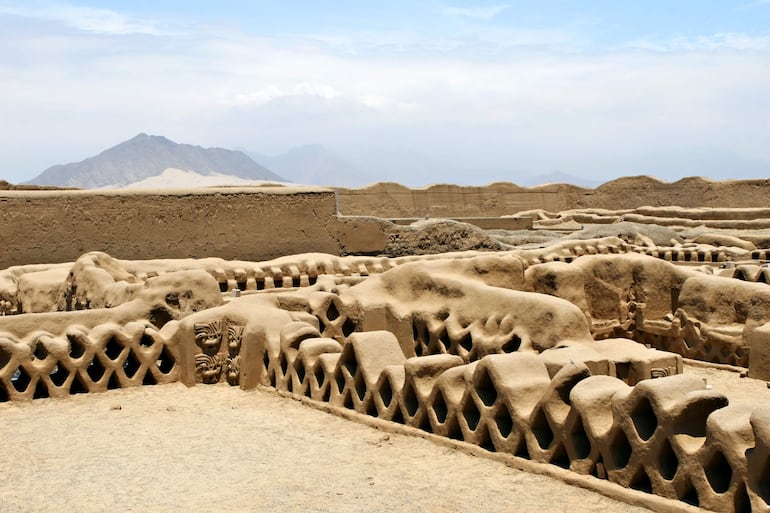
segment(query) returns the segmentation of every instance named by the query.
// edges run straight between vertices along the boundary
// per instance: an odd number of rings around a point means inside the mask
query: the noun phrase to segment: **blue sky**
[[[164,135],[178,142],[245,149],[273,155],[303,144],[323,144],[361,169],[362,178],[398,181],[412,186],[443,182],[479,184],[558,172],[599,180],[632,174],[650,174],[669,180],[696,174],[716,178],[770,177],[770,0],[702,1],[401,1],[379,2],[343,1],[167,1],[77,2],[0,0],[0,178],[21,183],[54,164],[81,160],[142,132]]]

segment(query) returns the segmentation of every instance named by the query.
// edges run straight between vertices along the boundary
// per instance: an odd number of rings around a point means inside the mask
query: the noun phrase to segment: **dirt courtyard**
[[[314,512],[612,512],[639,513],[646,511],[548,477],[524,472],[489,459],[475,456],[416,437],[383,432],[315,409],[267,391],[245,391],[225,385],[186,387],[179,383],[20,403],[0,403],[0,435],[4,444],[0,477],[0,509],[3,513],[37,511],[78,512],[126,511],[145,512],[239,512],[243,511]]]

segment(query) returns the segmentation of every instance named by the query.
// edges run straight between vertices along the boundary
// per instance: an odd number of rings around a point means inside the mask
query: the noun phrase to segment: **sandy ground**
[[[384,432],[315,409],[268,391],[244,391],[224,385],[187,387],[175,384],[73,396],[65,399],[0,404],[0,436],[3,441],[0,470],[0,512],[55,511],[215,512],[265,511],[296,512],[608,512],[639,513],[646,511],[549,477],[523,472],[486,458],[475,456],[416,437]],[[754,401],[770,401],[770,392],[763,381],[739,378],[739,374],[687,366],[685,370],[707,378],[715,389]]]
[[[0,436],[3,441],[0,471],[0,508],[1,512],[44,511],[226,512],[245,511],[312,512],[611,512],[640,513],[645,511],[545,476],[525,473],[485,458],[480,458],[415,437],[387,433],[331,415],[265,391],[246,392],[225,385],[188,387],[174,384],[23,403],[0,404]]]

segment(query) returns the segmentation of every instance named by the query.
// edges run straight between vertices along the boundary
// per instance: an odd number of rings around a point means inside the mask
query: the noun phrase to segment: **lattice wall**
[[[174,382],[178,380],[179,370],[177,365],[178,351],[174,346],[168,344],[153,325],[148,322],[134,322],[121,326],[112,323],[99,325],[91,329],[71,325],[62,336],[56,336],[41,331],[21,339],[0,332],[0,397],[1,401],[51,397],[60,397],[72,394],[105,391],[109,389]]]
[[[266,355],[266,375],[274,387],[371,416],[477,445],[492,451],[550,464],[631,488],[717,511],[767,511],[770,503],[770,412],[762,408],[730,407],[725,396],[705,388],[702,380],[686,374],[645,380],[631,387],[621,379],[611,359],[603,363],[590,356],[582,361],[574,350],[566,360],[551,353],[565,350],[551,349],[539,355],[530,353],[493,354],[469,363],[457,355],[443,354],[406,358],[394,336],[388,332],[354,333],[344,345],[334,340],[302,335],[299,326],[293,328],[296,338],[284,337],[280,355]]]

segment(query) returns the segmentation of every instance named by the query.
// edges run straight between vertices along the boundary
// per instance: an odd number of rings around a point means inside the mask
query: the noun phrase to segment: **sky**
[[[29,180],[51,165],[80,161],[143,132],[206,147],[240,148],[273,156],[305,144],[322,144],[361,171],[362,175],[418,187],[432,183],[484,184],[558,172],[600,182],[624,175],[651,175],[671,182],[686,175],[725,178],[770,177],[770,0],[676,0],[400,1],[263,0],[245,1],[0,1],[0,178],[16,183]]]

